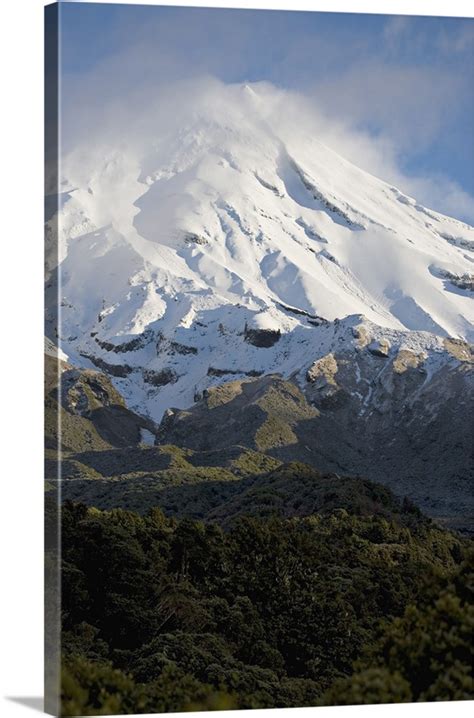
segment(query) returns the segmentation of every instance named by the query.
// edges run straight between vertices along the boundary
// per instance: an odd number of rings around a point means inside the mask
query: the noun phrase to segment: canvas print
[[[472,653],[473,411],[474,262],[473,87],[474,27],[473,19],[71,3],[46,7],[46,285],[45,348],[46,701],[49,712],[66,716],[457,700],[473,699]]]

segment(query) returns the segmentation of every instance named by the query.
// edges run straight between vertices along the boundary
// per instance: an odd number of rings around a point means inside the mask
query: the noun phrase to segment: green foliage
[[[411,692],[410,684],[398,671],[392,672],[386,667],[369,667],[364,670],[353,674],[350,679],[336,681],[331,688],[325,695],[322,702],[326,705],[345,705],[413,702],[413,696]]]
[[[195,709],[274,707],[326,703],[425,700],[472,697],[468,664],[472,612],[468,609],[470,576],[464,564],[468,543],[420,518],[409,507],[390,514],[390,493],[375,496],[385,507],[385,515],[352,515],[343,508],[301,518],[239,518],[225,531],[218,524],[168,518],[157,508],[143,516],[119,509],[104,512],[69,503],[63,507],[62,526],[63,592],[63,706],[68,715],[116,712],[153,712]]]
[[[192,710],[222,710],[235,708],[235,698],[222,691],[217,691],[207,684],[201,683],[192,676],[183,673],[172,666],[165,667],[157,679],[145,685],[137,682],[129,675],[115,668],[108,662],[93,662],[82,657],[74,657],[65,661],[62,673],[62,716],[87,716],[117,714],[178,712]]]
[[[75,657],[67,660],[64,665],[62,673],[62,715],[69,716],[78,716],[105,715],[121,713],[131,713],[141,709],[144,705],[132,679],[121,671],[113,668],[109,662],[93,662],[82,657]]]
[[[471,700],[474,694],[472,670],[473,661],[474,609],[472,602],[472,589],[474,585],[473,555],[472,551],[451,582],[432,580],[426,591],[420,598],[417,605],[410,603],[405,609],[403,615],[385,623],[378,641],[366,648],[364,658],[356,663],[354,674],[349,678],[339,682],[326,694],[325,702],[331,704],[338,700],[343,703],[382,703],[394,700],[394,695],[398,695],[398,701]]]
[[[237,447],[220,451],[194,452],[170,446],[141,447],[102,452],[92,452],[81,457],[92,471],[92,464],[104,474],[108,471],[112,476],[108,479],[80,479],[62,482],[62,499],[78,500],[105,510],[120,507],[144,513],[152,506],[160,506],[167,515],[214,521],[227,525],[243,515],[263,518],[273,516],[300,517],[343,509],[357,515],[375,515],[386,518],[389,522],[395,519],[405,527],[417,530],[428,522],[408,499],[400,502],[387,487],[362,479],[321,473],[308,465],[297,462],[275,466],[275,461],[269,457]],[[127,470],[137,470],[118,479],[115,473],[120,465]],[[384,527],[379,523],[373,530],[379,531],[379,542],[383,542]],[[189,462],[187,469],[183,461]]]

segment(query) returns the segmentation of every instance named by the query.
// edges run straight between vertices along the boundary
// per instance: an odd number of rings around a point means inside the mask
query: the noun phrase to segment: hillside
[[[200,518],[218,516],[221,505],[245,492],[253,482],[285,463],[296,461],[315,467],[315,478],[323,474],[367,479],[388,486],[402,499],[407,496],[427,514],[462,531],[473,531],[472,472],[471,458],[472,364],[468,344],[443,341],[434,360],[394,346],[380,348],[365,332],[368,325],[340,326],[339,350],[320,358],[301,380],[286,381],[277,375],[236,379],[209,389],[188,410],[168,410],[159,426],[127,409],[124,400],[105,373],[80,369],[47,354],[46,417],[46,477],[53,482],[57,477],[57,410],[61,424],[62,496],[106,508],[119,506],[145,512],[150,505],[160,505],[170,514]],[[364,484],[352,484],[364,494]],[[289,510],[293,503],[287,496]]]
[[[64,478],[75,476],[88,476],[92,469],[80,460],[80,454],[87,451],[104,452],[120,447],[139,445],[145,437],[154,441],[152,422],[135,414],[126,407],[124,399],[114,387],[108,377],[97,371],[79,369],[58,356],[55,350],[49,346],[45,358],[45,430],[46,478],[57,478],[59,471]],[[62,466],[58,465],[58,460],[62,461]]]

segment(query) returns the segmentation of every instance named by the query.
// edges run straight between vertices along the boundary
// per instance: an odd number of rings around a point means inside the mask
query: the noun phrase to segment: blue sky
[[[266,82],[302,94],[329,118],[344,124],[351,149],[349,158],[390,182],[400,178],[407,192],[417,190],[420,201],[474,223],[474,19],[317,13],[61,3],[64,116],[73,118],[67,107],[75,108],[79,96],[82,106],[90,98],[90,122],[94,116],[93,105],[120,100],[125,104],[138,87],[155,89],[204,75],[214,76],[225,82]],[[372,141],[377,160],[357,151],[357,137]]]

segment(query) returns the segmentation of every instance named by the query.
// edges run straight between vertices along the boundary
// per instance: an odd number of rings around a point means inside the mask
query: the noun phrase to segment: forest
[[[142,515],[125,509],[102,510],[67,501],[62,507],[62,715],[96,715],[197,710],[473,699],[472,673],[473,589],[473,552],[469,540],[439,527],[408,502],[371,513],[331,507],[308,516],[237,516],[228,524],[167,516],[157,507]],[[47,556],[55,560],[56,501],[46,497]]]

